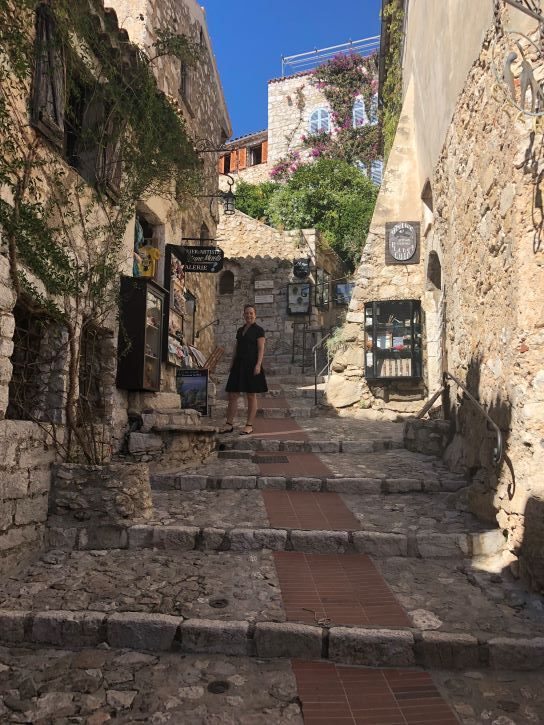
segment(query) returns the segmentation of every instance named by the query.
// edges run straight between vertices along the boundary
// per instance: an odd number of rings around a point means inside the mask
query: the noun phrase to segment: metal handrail
[[[496,423],[492,419],[477,399],[472,395],[464,384],[455,376],[448,371],[444,371],[443,378],[444,386],[446,386],[446,382],[448,378],[457,384],[464,392],[491,425],[495,432],[497,440],[493,453],[493,460],[496,465],[502,461],[504,454],[504,445],[502,432]]]
[[[330,353],[327,347],[327,364],[318,374],[317,365],[317,350],[322,347],[324,342],[333,334],[333,329],[324,337],[322,337],[320,341],[313,346],[312,351],[314,359],[314,404],[317,405],[318,403],[317,386],[318,385],[317,381],[318,375],[321,375],[325,369],[328,371],[330,370]]]

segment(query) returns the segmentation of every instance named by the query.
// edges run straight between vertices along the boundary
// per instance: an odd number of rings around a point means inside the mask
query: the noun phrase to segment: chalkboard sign
[[[201,369],[180,369],[176,371],[176,388],[181,400],[181,409],[192,409],[197,411],[204,415],[208,415],[208,369]]]

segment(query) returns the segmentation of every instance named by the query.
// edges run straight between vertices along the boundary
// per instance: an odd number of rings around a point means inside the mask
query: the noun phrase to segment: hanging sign
[[[217,247],[202,247],[182,246],[181,251],[185,272],[192,272],[215,273],[220,271],[223,267],[224,254],[223,250]]]

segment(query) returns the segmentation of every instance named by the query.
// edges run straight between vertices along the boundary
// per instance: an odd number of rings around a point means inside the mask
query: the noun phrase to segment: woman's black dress
[[[268,391],[267,384],[263,367],[258,375],[254,375],[254,369],[258,359],[258,339],[265,336],[263,328],[254,323],[247,329],[246,334],[242,334],[244,327],[240,327],[237,331],[236,340],[236,350],[234,360],[226,386],[226,392],[262,393]]]

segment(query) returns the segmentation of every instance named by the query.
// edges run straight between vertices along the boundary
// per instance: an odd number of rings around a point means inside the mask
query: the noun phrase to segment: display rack
[[[394,301],[378,301],[370,302],[365,305],[365,372],[367,379],[393,380],[398,379],[418,379],[422,377],[422,349],[421,304],[419,300],[396,300]]]
[[[160,388],[164,307],[166,291],[150,279],[145,278],[121,277],[120,326],[118,352],[117,385],[121,389],[157,392]]]

